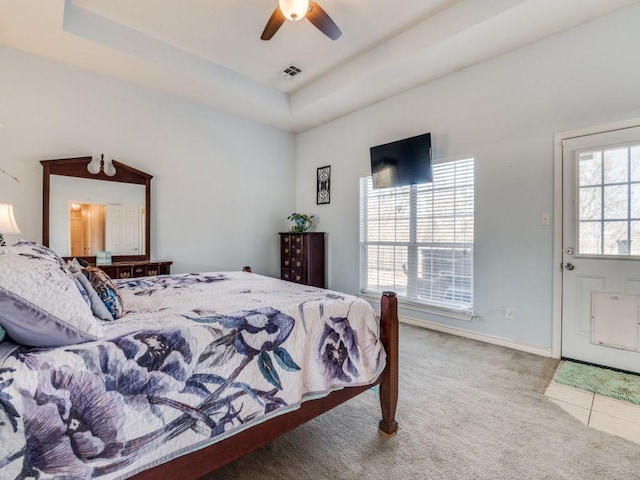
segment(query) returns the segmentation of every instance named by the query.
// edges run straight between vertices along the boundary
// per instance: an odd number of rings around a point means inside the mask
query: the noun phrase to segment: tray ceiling
[[[390,0],[317,0],[344,33],[333,42],[305,20],[285,23],[270,41],[259,40],[262,31],[278,0],[42,0],[1,0],[0,5],[0,43],[41,56],[200,103],[211,105],[288,131],[301,132],[434,79],[638,2],[634,0]],[[302,71],[294,76],[282,76],[281,71],[293,65]]]

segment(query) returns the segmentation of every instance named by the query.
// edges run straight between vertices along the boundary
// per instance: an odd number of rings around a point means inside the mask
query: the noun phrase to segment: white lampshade
[[[0,234],[22,234],[16,222],[13,211],[13,205],[0,203]]]
[[[281,11],[286,18],[290,20],[296,21],[301,19],[305,17],[308,12],[309,8],[309,0],[279,0],[279,6]]]

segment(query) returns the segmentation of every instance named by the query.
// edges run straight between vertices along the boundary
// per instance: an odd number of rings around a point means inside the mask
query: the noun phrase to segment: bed
[[[270,441],[347,400],[378,385],[382,417],[377,428],[387,436],[397,432],[398,334],[396,297],[390,292],[382,296],[379,321],[367,301],[337,292],[299,285],[247,272],[212,272],[112,280],[98,270],[63,261],[45,246],[27,242],[11,247],[0,247],[0,323],[8,336],[0,345],[0,478],[198,478]]]

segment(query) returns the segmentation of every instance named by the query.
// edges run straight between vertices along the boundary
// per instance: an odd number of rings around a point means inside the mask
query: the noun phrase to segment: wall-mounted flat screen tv
[[[431,143],[430,132],[420,135],[376,146],[370,148],[371,168],[374,188],[380,188],[400,186],[415,184],[428,183],[432,181],[431,151]]]

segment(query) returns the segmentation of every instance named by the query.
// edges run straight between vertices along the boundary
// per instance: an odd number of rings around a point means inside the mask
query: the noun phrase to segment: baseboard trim
[[[416,319],[406,316],[400,315],[398,320],[402,323],[425,328],[432,330],[463,337],[491,344],[509,348],[545,357],[552,357],[552,352],[551,347],[547,349],[494,336],[472,332],[468,330]]]

